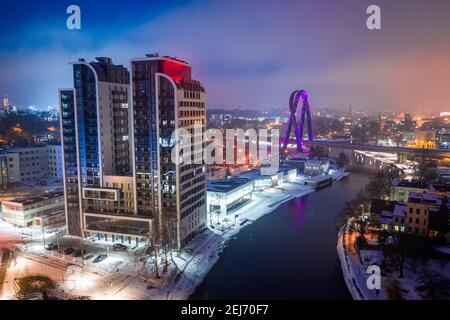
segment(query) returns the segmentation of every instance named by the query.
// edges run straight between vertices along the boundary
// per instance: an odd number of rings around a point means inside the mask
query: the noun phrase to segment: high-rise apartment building
[[[149,238],[154,242],[166,244],[180,248],[206,226],[206,172],[204,164],[172,163],[171,154],[176,141],[173,134],[176,129],[186,129],[202,144],[202,138],[205,128],[205,91],[200,82],[192,79],[190,65],[183,61],[164,56],[149,55],[143,58],[131,59],[131,80],[127,69],[113,64],[109,58],[97,58],[96,62],[87,63],[83,60],[73,63],[74,77],[74,89],[60,89],[61,128],[64,157],[64,182],[68,233],[75,235],[93,235],[113,240]],[[191,158],[203,150],[192,147],[190,154]]]
[[[161,241],[180,248],[206,226],[206,167],[201,164],[175,163],[171,161],[171,153],[175,143],[173,132],[178,129],[186,129],[201,144],[206,122],[205,105],[205,89],[199,81],[192,79],[192,68],[188,63],[174,58],[153,54],[131,60],[132,83],[132,96],[134,115],[134,164],[136,183],[136,207],[138,212],[154,217],[153,236]],[[192,147],[190,155],[192,160],[195,156],[195,152],[203,152]],[[194,131],[195,123],[201,130]]]
[[[130,79],[128,70],[122,66],[113,64],[110,58],[99,57],[97,61],[88,63],[82,59],[73,63],[74,89],[60,89],[61,126],[64,168],[64,181],[66,208],[67,232],[73,235],[93,235],[107,239],[136,240],[149,237],[151,217],[141,217],[135,208],[132,167],[131,134],[130,127],[131,115],[129,104]]]

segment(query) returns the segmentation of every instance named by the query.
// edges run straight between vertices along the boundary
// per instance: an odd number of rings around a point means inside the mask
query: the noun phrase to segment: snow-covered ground
[[[338,242],[337,249],[340,260],[344,279],[351,294],[355,300],[389,300],[387,290],[392,282],[398,282],[401,288],[403,299],[410,300],[416,300],[425,299],[424,294],[416,290],[422,285],[421,276],[428,272],[433,272],[449,280],[450,280],[450,264],[444,262],[433,260],[429,261],[424,265],[418,264],[415,271],[410,267],[407,261],[404,266],[404,278],[399,278],[397,270],[388,273],[384,273],[381,278],[381,290],[369,289],[367,286],[367,280],[370,274],[365,273],[369,265],[375,265],[382,266],[383,254],[380,250],[360,250],[359,255],[355,248],[354,244],[356,237],[355,233],[350,231],[346,227],[342,227],[338,235]]]
[[[14,299],[18,289],[14,279],[29,275],[45,275],[54,280],[58,287],[51,293],[61,298],[71,298],[79,296],[88,296],[94,299],[129,299],[133,300],[150,299],[187,299],[201,282],[216,262],[227,241],[239,232],[242,228],[274,210],[283,203],[295,197],[301,197],[315,190],[302,184],[302,178],[298,178],[293,181],[261,193],[229,216],[239,216],[236,222],[219,216],[220,224],[217,224],[217,217],[213,218],[214,228],[208,228],[192,240],[182,251],[168,253],[168,268],[164,273],[162,260],[158,261],[160,279],[155,278],[154,265],[151,260],[146,258],[143,253],[145,247],[143,243],[137,247],[130,245],[127,252],[116,252],[111,250],[111,243],[107,246],[100,241],[84,240],[83,246],[91,257],[84,260],[44,249],[42,236],[36,228],[19,229],[10,226],[4,222],[0,223],[0,233],[19,235],[29,242],[14,253],[6,273],[2,299]],[[63,237],[59,241],[63,249],[70,246],[75,248],[79,247],[79,240]],[[92,262],[99,254],[106,254],[108,258],[98,263]],[[55,234],[46,235],[46,242],[53,241]],[[162,259],[161,252],[158,259]]]

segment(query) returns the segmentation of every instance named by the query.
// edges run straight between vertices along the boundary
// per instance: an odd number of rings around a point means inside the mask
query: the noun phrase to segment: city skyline
[[[294,315],[303,300],[341,301],[450,300],[450,89],[449,0],[284,0],[276,1],[236,0],[226,1],[182,0],[86,1],[4,1],[0,23],[0,212],[0,300],[186,300],[161,310],[173,320],[189,316],[216,318],[273,318],[280,310],[274,301],[290,301],[280,307]],[[357,312],[355,305],[344,303],[345,315]],[[146,301],[146,313],[160,312]]]
[[[31,2],[22,2],[22,16],[6,15],[1,23],[3,33],[2,37],[0,90],[18,105],[57,106],[57,97],[54,93],[57,88],[70,85],[70,62],[82,56],[91,61],[95,56],[108,56],[129,69],[130,58],[153,52],[181,57],[191,62],[196,71],[195,77],[203,79],[208,95],[207,106],[217,108],[265,108],[275,106],[288,107],[286,96],[297,87],[303,87],[314,93],[313,106],[346,109],[350,103],[356,109],[392,109],[414,111],[445,111],[450,108],[450,96],[445,87],[450,80],[446,58],[450,50],[445,41],[450,3],[438,0],[430,7],[423,0],[405,3],[384,1],[377,1],[382,13],[382,29],[373,31],[366,28],[368,1],[345,0],[338,4],[307,1],[286,1],[285,5],[228,2],[204,3],[198,1],[148,2],[121,3],[119,10],[116,4],[77,2],[81,9],[81,30],[69,30],[65,27],[67,2],[58,4],[42,1],[37,9]],[[6,13],[17,10],[16,3],[9,2],[4,5]],[[50,67],[53,73],[45,72]],[[188,21],[189,30],[184,27]]]

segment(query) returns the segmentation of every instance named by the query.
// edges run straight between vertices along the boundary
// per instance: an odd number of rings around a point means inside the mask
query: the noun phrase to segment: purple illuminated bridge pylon
[[[303,152],[303,145],[302,140],[305,117],[306,113],[306,119],[308,127],[308,132],[309,140],[313,141],[312,123],[311,119],[310,108],[308,100],[308,95],[307,91],[303,90],[296,90],[291,94],[289,103],[290,111],[290,115],[286,129],[286,133],[284,141],[281,143],[283,144],[282,151],[285,155],[287,148],[292,128],[294,128],[297,145],[297,151]],[[302,103],[300,118],[297,123],[297,110],[300,99]]]

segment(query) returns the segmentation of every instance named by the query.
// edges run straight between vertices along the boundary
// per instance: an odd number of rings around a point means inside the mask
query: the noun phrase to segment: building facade
[[[325,174],[328,172],[329,167],[329,163],[328,161],[316,160],[307,160],[309,161],[305,161],[304,168],[304,174],[312,176],[318,175]]]
[[[42,179],[47,177],[62,178],[62,151],[60,145],[48,145],[44,146],[17,148],[6,150],[1,156],[4,160],[0,162],[0,167],[6,165],[8,169],[8,179],[4,178],[6,171],[2,170],[1,178],[2,184],[6,184],[9,180],[9,184],[20,183],[33,185],[37,183]]]
[[[47,159],[47,176],[52,177],[58,178],[62,178],[63,176],[62,156],[62,152],[61,145],[47,145],[46,147]]]
[[[404,180],[405,181],[394,181],[390,189],[390,200],[407,203],[411,193],[427,193],[445,196],[450,197],[450,187],[449,185],[433,183],[428,185]]]
[[[205,129],[205,91],[200,82],[191,78],[191,66],[185,62],[173,58],[150,55],[144,58],[131,59],[131,77],[127,69],[113,64],[110,58],[97,58],[96,62],[88,63],[84,60],[72,63],[74,72],[74,89],[60,89],[61,129],[64,170],[64,185],[66,192],[66,210],[68,233],[80,236],[92,235],[108,239],[149,239],[155,243],[161,243],[180,248],[206,226],[206,171],[203,164],[172,163],[171,154],[176,140],[175,129],[185,129],[197,138],[202,137]],[[193,148],[182,157],[195,157]],[[194,124],[201,129],[194,132]]]
[[[151,217],[139,215],[135,207],[135,196],[133,184],[131,139],[132,135],[130,128],[131,114],[129,106],[130,78],[128,70],[120,65],[114,65],[110,58],[100,57],[93,62],[88,63],[83,59],[73,63],[74,89],[60,89],[61,127],[64,170],[64,182],[66,207],[67,233],[79,236],[95,236],[106,239],[136,240],[149,237]]]
[[[21,183],[20,169],[19,154],[12,152],[4,152],[0,154],[0,188],[5,189],[9,187],[7,186],[19,184]]]
[[[28,147],[24,148],[19,148],[11,150],[19,154],[19,158],[21,181],[24,184],[34,184],[43,178],[47,177],[48,173],[47,155],[47,151],[46,147]]]
[[[3,219],[7,222],[20,227],[27,227],[35,224],[36,218],[40,221],[43,219],[49,219],[49,217],[53,217],[62,216],[64,212],[64,195],[62,191],[56,191],[44,195],[28,198],[24,198],[8,201],[2,201],[2,205]]]
[[[175,163],[171,161],[171,153],[176,141],[175,131],[179,129],[187,130],[196,139],[202,139],[206,124],[205,105],[205,90],[201,83],[191,77],[192,68],[188,63],[170,57],[155,54],[131,60],[132,84],[132,96],[134,115],[134,159],[136,198],[136,208],[139,213],[154,218],[153,237],[178,248],[182,246],[206,227],[206,167],[202,164]],[[197,152],[202,152],[203,147],[197,150],[193,148],[182,157],[195,157]],[[194,123],[201,129],[194,132]]]

